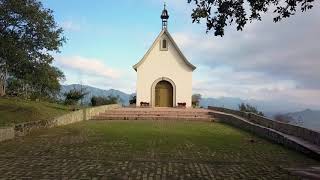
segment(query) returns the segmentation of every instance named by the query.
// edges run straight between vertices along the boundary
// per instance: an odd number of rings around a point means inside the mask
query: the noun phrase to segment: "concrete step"
[[[183,109],[177,108],[122,108],[118,109],[111,110],[113,111],[118,111],[122,112],[126,111],[135,112],[153,112],[151,111],[156,112],[211,112],[211,110],[205,109],[191,109],[187,108]]]
[[[209,119],[213,117],[208,115],[198,116],[188,116],[172,115],[161,115],[163,116],[155,115],[106,115],[108,116],[104,115],[98,115],[100,116],[95,116],[97,117],[106,119],[111,118],[122,118],[120,117],[127,118],[131,118],[129,117],[136,118],[152,118],[156,117],[163,118],[174,118],[178,119],[185,118],[190,118],[190,119],[194,118],[198,118]]]
[[[150,113],[172,113],[187,114],[207,114],[210,112],[202,111],[126,111],[114,110],[110,110],[112,111],[107,111],[104,113],[141,113],[145,114]]]
[[[202,117],[180,117],[164,116],[158,117],[160,116],[149,116],[151,117],[141,116],[137,117],[131,116],[127,117],[123,116],[116,116],[110,117],[96,116],[91,119],[92,120],[102,120],[106,121],[111,120],[154,120],[171,121],[197,121],[210,122],[214,121],[214,118]]]
[[[170,108],[119,108],[121,109],[117,109],[108,111],[101,113],[97,116],[93,117],[92,120],[170,120],[177,121],[175,120],[196,121],[212,121],[215,119],[209,114],[210,110],[202,109],[188,109]]]
[[[199,116],[203,115],[207,115],[208,117],[209,113],[202,113],[186,112],[155,112],[119,112],[112,111],[108,112],[100,113],[100,115],[129,115],[127,116],[134,115],[153,115],[158,116],[167,115],[171,115],[188,116]]]

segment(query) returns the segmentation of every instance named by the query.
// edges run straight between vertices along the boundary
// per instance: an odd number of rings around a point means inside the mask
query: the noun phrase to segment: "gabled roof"
[[[151,51],[157,44],[160,40],[164,33],[165,34],[167,35],[169,39],[172,43],[174,47],[177,51],[180,56],[187,66],[191,68],[193,72],[196,68],[196,67],[190,63],[187,59],[183,54],[175,42],[170,34],[167,30],[168,29],[165,29],[161,31],[161,32],[158,36],[154,42],[151,47],[140,61],[132,67],[136,70],[134,71],[137,71],[137,68],[145,61],[147,57],[150,53]]]

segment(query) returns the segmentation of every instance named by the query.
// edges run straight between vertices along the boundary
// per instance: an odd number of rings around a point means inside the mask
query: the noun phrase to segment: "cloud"
[[[64,30],[69,31],[79,31],[81,30],[81,26],[73,21],[69,20],[65,20],[67,21],[63,21],[61,24],[61,26]]]
[[[262,99],[267,96],[261,96],[260,92],[265,91],[271,91],[276,92],[283,91],[296,88],[295,82],[290,80],[280,80],[264,74],[260,72],[247,72],[235,71],[231,68],[221,67],[214,68],[206,67],[199,67],[195,73],[194,90],[203,94],[208,97],[212,96],[216,97],[219,96],[236,97],[240,97],[246,99]]]
[[[245,99],[253,98],[267,100],[276,100],[291,101],[320,106],[319,100],[320,96],[320,55],[319,42],[317,37],[320,31],[320,12],[316,8],[306,13],[297,13],[297,15],[278,23],[272,23],[272,15],[265,15],[262,22],[256,22],[247,25],[244,31],[238,32],[232,27],[227,27],[226,34],[223,38],[215,37],[211,33],[207,34],[193,30],[188,30],[181,32],[173,33],[174,38],[193,64],[200,66],[195,73],[194,91],[203,93],[209,96],[229,96],[247,98]]]
[[[64,57],[66,56],[59,56],[55,58],[58,66],[63,68],[64,69],[70,69],[85,74],[103,77],[106,78],[111,78],[113,79],[120,78],[121,74],[120,71],[109,67],[103,63],[103,60],[93,58],[89,58],[78,56]]]
[[[280,79],[291,79],[297,81],[299,88],[313,88],[320,89],[320,80],[320,59],[319,43],[316,37],[319,32],[320,24],[318,20],[320,17],[320,11],[314,11],[307,14],[299,14],[281,22],[276,24],[270,21],[271,17],[264,17],[264,22],[258,22],[248,25],[246,29],[242,32],[236,32],[228,29],[225,37],[221,38],[210,35],[205,35],[192,32],[182,32],[174,34],[175,38],[191,58],[198,61],[197,63],[204,64],[211,67],[215,67],[221,65],[225,65],[230,66],[237,71],[256,71],[265,73],[271,76],[276,76]]]
[[[105,64],[103,59],[91,58],[84,57],[80,56],[55,56],[55,65],[63,70],[66,76],[67,81],[63,84],[72,84],[79,83],[92,86],[103,89],[115,89],[120,90],[127,93],[131,93],[135,92],[136,78],[134,71],[128,71],[120,69],[116,69],[109,66]]]
[[[221,67],[221,68],[199,67],[194,75],[193,92],[202,94],[205,97],[236,97],[249,100],[249,99],[262,100],[268,102],[274,102],[275,106],[282,104],[287,104],[289,108],[293,104],[298,104],[302,105],[306,108],[320,108],[320,105],[318,100],[320,96],[320,91],[312,89],[301,89],[297,88],[296,82],[292,80],[282,80],[272,76],[259,72],[247,72],[235,71],[230,68]],[[281,109],[286,107],[277,107]]]

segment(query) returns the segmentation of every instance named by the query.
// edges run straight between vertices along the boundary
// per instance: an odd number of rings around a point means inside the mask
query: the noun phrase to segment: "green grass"
[[[57,104],[45,102],[38,102],[18,99],[16,98],[0,98],[0,126],[4,126],[19,123],[32,121],[47,120],[48,120],[66,113],[69,112],[68,108],[65,106]]]
[[[198,160],[229,161],[241,161],[249,162],[251,161],[275,164],[283,164],[287,165],[300,163],[313,162],[309,158],[294,151],[289,150],[279,145],[271,143],[254,135],[226,125],[219,123],[183,122],[168,122],[162,121],[158,122],[152,121],[136,122],[91,122],[79,124],[70,128],[73,130],[80,130],[79,133],[87,130],[89,141],[95,143],[103,142],[104,149],[110,149],[115,143],[117,151],[121,152],[132,157],[139,156],[145,152],[146,154],[150,153],[154,153],[159,159],[174,158],[178,157],[179,159],[184,157],[193,158]],[[254,140],[253,144],[250,140]]]
[[[190,174],[193,179],[204,179],[204,175],[198,175],[199,171],[195,166],[209,168],[213,175],[219,179],[281,179],[287,176],[287,172],[282,168],[293,167],[319,166],[320,163],[300,153],[288,149],[255,136],[251,134],[224,124],[217,123],[193,122],[139,121],[85,121],[80,123],[49,129],[38,130],[19,140],[10,141],[0,144],[0,154],[4,157],[12,157],[9,159],[0,157],[0,163],[8,165],[0,168],[0,172],[7,172],[4,168],[8,166],[12,169],[16,169],[15,173],[22,172],[31,172],[31,176],[38,177],[39,172],[35,170],[25,170],[29,167],[20,166],[21,163],[28,162],[36,163],[31,165],[45,167],[43,171],[59,174],[64,173],[67,177],[75,175],[71,170],[76,170],[80,178],[81,173],[96,175],[106,173],[110,179],[122,179],[115,176],[123,177],[126,173],[133,177],[138,177],[137,172],[153,174],[159,169],[168,169],[170,163],[173,167],[172,174],[168,174],[168,179],[180,179],[178,177]],[[132,164],[126,167],[126,163]],[[87,167],[95,167],[88,170]]]

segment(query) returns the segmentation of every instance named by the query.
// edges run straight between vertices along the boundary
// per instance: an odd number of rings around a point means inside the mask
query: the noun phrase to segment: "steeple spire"
[[[166,9],[166,4],[164,1],[164,8],[161,15],[162,23],[162,29],[167,29],[168,22],[169,16],[168,11]]]

